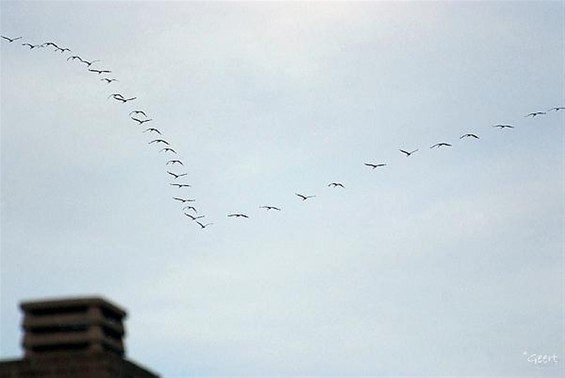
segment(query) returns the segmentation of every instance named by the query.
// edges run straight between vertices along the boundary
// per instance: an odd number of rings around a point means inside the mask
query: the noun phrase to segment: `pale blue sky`
[[[19,301],[73,295],[101,295],[128,309],[127,355],[166,377],[211,376],[562,376],[565,370],[564,325],[565,110],[533,118],[524,115],[565,105],[565,2],[149,2],[0,2],[1,35],[24,37],[13,43],[1,41],[1,319],[0,357],[20,357]],[[171,188],[165,157],[127,114],[143,108],[186,163],[188,189]],[[20,44],[53,41],[86,59],[101,59],[91,67],[110,69],[119,82],[105,85],[83,65],[47,48],[30,50]],[[211,226],[203,230],[184,216],[173,196],[190,196]],[[561,362],[541,367],[528,361],[524,354],[556,354]],[[106,97],[115,91],[138,99],[124,105]],[[303,203],[294,193],[298,192],[317,196]],[[437,142],[451,142],[452,148],[429,149]],[[371,170],[365,162],[387,163],[387,167]],[[233,212],[247,213],[249,219],[227,218]],[[282,212],[260,210],[261,205],[279,206]],[[478,140],[458,138],[469,131],[480,136]],[[510,131],[491,127],[499,123],[515,125]],[[398,149],[420,150],[407,159]],[[342,182],[345,188],[328,188],[331,181]]]

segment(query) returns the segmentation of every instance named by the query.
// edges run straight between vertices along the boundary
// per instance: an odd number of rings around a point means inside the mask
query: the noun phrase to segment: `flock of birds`
[[[166,172],[170,177],[172,181],[169,185],[181,190],[192,187],[190,184],[182,181],[189,174],[181,170],[184,166],[183,161],[177,157],[178,153],[163,136],[163,132],[158,127],[146,127],[145,124],[153,121],[144,110],[132,109],[128,115],[132,121],[145,128],[142,132],[155,137],[147,143],[161,147],[158,152],[170,155],[165,165],[167,166]],[[197,199],[188,198],[183,195],[176,195],[171,198],[182,205],[182,211],[189,221],[195,223],[203,230],[215,223],[204,221],[205,215],[200,214],[199,210],[194,204]],[[66,60],[84,64],[88,71],[100,76],[99,80],[107,84],[118,82],[117,78],[107,76],[113,72],[108,69],[92,68],[93,64],[101,62],[100,60],[88,60],[78,55],[69,55]],[[66,52],[71,53],[71,49],[60,46],[53,42],[47,42],[36,44],[26,42],[20,44],[31,50],[52,47],[54,52],[58,52],[62,54]],[[545,115],[550,112],[565,111],[565,107],[559,106],[543,111],[536,111],[529,113],[524,116],[534,118]],[[136,100],[137,97],[127,97],[120,93],[112,93],[107,97],[123,104]],[[383,162],[365,162],[364,165],[374,170],[388,166]],[[452,143],[440,142],[429,147],[430,149],[449,148],[453,147]],[[300,200],[307,201],[317,196],[313,194],[294,193]],[[282,211],[281,206],[263,205],[258,207],[268,211]],[[250,218],[247,214],[239,212],[227,214],[228,218]],[[481,139],[476,133],[465,133],[458,139]],[[398,149],[407,158],[417,153],[419,149],[410,150]],[[514,129],[515,125],[505,124],[494,124],[492,128],[505,129]],[[13,38],[1,35],[1,38],[11,44],[22,39],[22,36]],[[327,186],[333,188],[345,189],[345,185],[340,182],[331,182]]]

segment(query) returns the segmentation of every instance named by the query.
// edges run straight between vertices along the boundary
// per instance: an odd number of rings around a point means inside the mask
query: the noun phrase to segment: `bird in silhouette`
[[[63,48],[56,46],[55,52],[60,51],[58,52],[64,53],[66,51],[72,52],[71,51],[69,48]]]
[[[402,149],[400,149],[398,150],[406,155],[406,157],[408,157],[414,153],[418,151],[418,149],[414,150],[410,152],[406,151]]]
[[[514,126],[513,125],[503,124],[496,124],[498,125],[493,125],[493,127],[502,129],[509,128],[514,128]]]
[[[245,218],[249,218],[250,217],[245,214],[239,213],[231,213],[233,214],[228,214],[227,217]]]
[[[106,73],[110,73],[113,71],[107,70],[91,69],[89,67],[88,71],[93,72],[99,74]]]
[[[297,193],[295,193],[295,195],[301,198],[302,198],[303,201],[307,201],[306,200],[317,196],[313,195],[305,195]]]
[[[138,97],[133,97],[131,98],[114,98],[118,101],[122,101],[120,102],[125,103],[129,101],[135,100]]]
[[[190,202],[195,202],[195,200],[193,199],[186,199],[178,197],[173,197],[173,199],[179,201],[183,203]]]
[[[146,113],[142,110],[134,110],[129,113],[130,116],[136,114],[141,114],[145,117],[147,117]]]
[[[267,210],[274,210],[281,211],[281,209],[277,207],[271,206],[260,206],[260,208],[263,208]]]
[[[176,179],[178,179],[180,177],[187,176],[188,174],[189,173],[176,174],[172,172],[168,171],[166,172],[171,175]]]
[[[84,61],[81,57],[77,55],[72,55],[74,56],[69,56],[67,59],[67,61],[71,60],[75,60],[78,59],[79,61],[84,63]]]
[[[31,49],[29,50],[36,48],[40,48],[44,46],[38,44],[34,45],[29,43],[23,43],[22,46],[27,46]]]
[[[43,47],[50,46],[52,46],[56,48],[57,50],[59,47],[59,46],[53,42],[46,42],[42,44]]]
[[[546,113],[544,112],[539,111],[535,112],[532,112],[524,116],[527,117],[531,116],[532,118],[536,118],[534,117],[541,115],[545,115]]]
[[[19,37],[12,38],[4,36],[2,36],[0,37],[6,40],[10,43],[23,38],[21,36]]]
[[[328,184],[328,187],[335,187],[333,188],[339,187],[344,188],[344,185],[340,183],[336,182],[330,182],[332,183]]]
[[[213,225],[213,223],[209,223],[205,224],[198,222],[200,221],[194,221],[203,229],[211,225]]]
[[[477,139],[479,139],[479,137],[475,134],[471,133],[467,133],[463,135],[459,138],[461,139],[465,138],[470,137]]]
[[[81,58],[81,62],[86,64],[88,68],[89,67],[94,63],[97,62],[100,62],[100,60],[95,60],[89,61],[82,59]]]
[[[198,219],[204,218],[206,216],[202,215],[198,216],[194,216],[190,214],[186,213],[183,213],[183,214],[191,219],[191,220],[196,221]]]
[[[168,145],[170,144],[166,141],[162,139],[156,139],[154,140],[153,140],[149,142],[148,143],[148,144],[157,143],[162,143]]]
[[[103,78],[99,80],[102,81],[106,81],[108,84],[113,82],[115,81],[119,81],[118,79],[112,78]]]
[[[176,164],[180,164],[180,165],[184,166],[184,165],[181,160],[175,159],[174,160],[170,160],[166,162],[166,165],[170,164],[172,165]]]
[[[430,149],[442,147],[452,147],[452,145],[448,143],[442,142],[441,143],[437,143],[430,147]]]
[[[184,210],[190,210],[195,211],[193,212],[197,214],[198,213],[197,209],[193,206],[187,205],[188,206],[184,206],[183,209]]]
[[[175,150],[171,148],[167,147],[163,148],[158,152],[171,152],[175,154],[177,154]]]
[[[554,107],[546,111],[553,111],[557,112],[561,110],[565,110],[565,107]]]
[[[162,135],[162,134],[158,129],[154,128],[148,128],[142,132],[145,132],[143,133],[148,132],[154,132],[160,135]]]
[[[387,165],[383,163],[374,164],[376,163],[364,163],[365,166],[372,167],[372,169],[378,168],[379,167],[383,167]]]
[[[187,187],[191,187],[191,185],[187,184],[174,183],[170,183],[171,186],[175,186],[179,188]]]
[[[133,117],[131,117],[131,119],[139,123],[139,125],[143,125],[141,124],[152,121],[152,119],[149,119],[141,120],[137,118]]]

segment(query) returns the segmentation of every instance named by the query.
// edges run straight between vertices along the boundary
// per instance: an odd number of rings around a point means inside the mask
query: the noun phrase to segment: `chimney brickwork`
[[[24,333],[22,344],[24,351],[24,359],[0,362],[0,378],[54,378],[67,377],[96,378],[158,378],[158,376],[124,358],[125,352],[124,342],[125,330],[123,322],[126,316],[125,310],[99,297],[61,299],[41,301],[30,301],[22,303],[20,307],[24,314],[22,325]]]

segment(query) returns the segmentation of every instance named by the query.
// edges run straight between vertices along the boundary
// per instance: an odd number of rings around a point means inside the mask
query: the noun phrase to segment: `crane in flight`
[[[338,187],[345,188],[343,184],[338,182],[330,182],[332,183],[328,184],[328,187],[332,187],[334,188]]]
[[[437,143],[430,147],[430,149],[442,147],[452,147],[452,145],[448,143],[442,142],[441,143]]]
[[[372,168],[373,169],[386,166],[386,164],[384,163],[364,163],[364,165]]]
[[[407,151],[402,149],[399,149],[399,151],[405,154],[407,158],[419,150],[417,149],[410,152]]]
[[[281,210],[281,209],[277,207],[273,206],[260,206],[260,208],[263,208],[269,211],[270,210],[282,211]]]
[[[471,133],[467,133],[463,135],[458,139],[461,139],[471,137],[476,139],[480,139],[479,138],[476,134]]]
[[[178,179],[180,177],[187,176],[188,174],[189,173],[176,174],[172,172],[168,171],[166,172],[171,175],[176,179]]]
[[[14,42],[15,41],[23,38],[22,36],[18,37],[12,38],[4,36],[2,36],[0,37],[6,40],[10,43]]]
[[[306,200],[317,196],[313,195],[305,195],[297,193],[295,193],[295,195],[301,198],[302,198],[303,201],[307,201]]]

